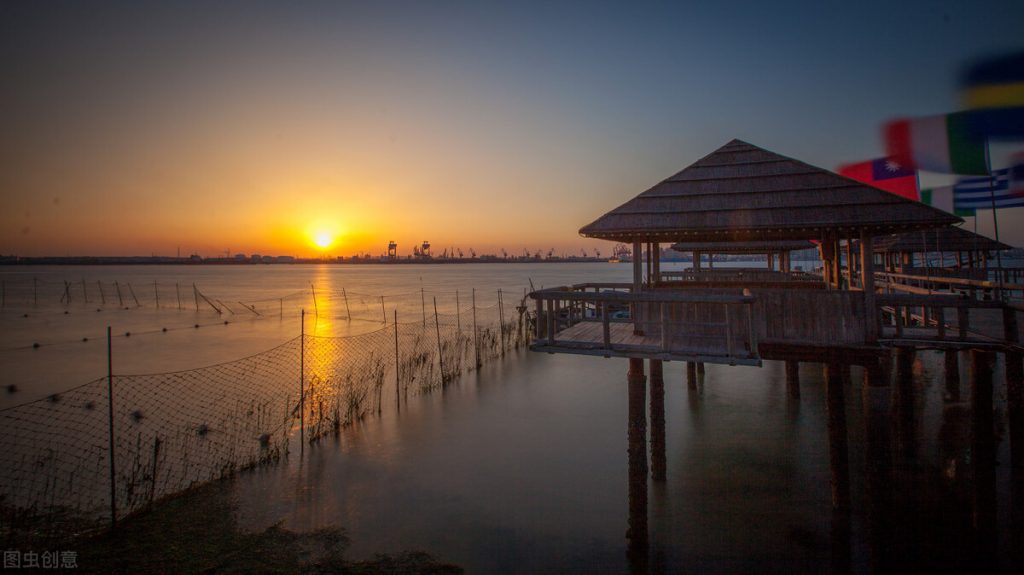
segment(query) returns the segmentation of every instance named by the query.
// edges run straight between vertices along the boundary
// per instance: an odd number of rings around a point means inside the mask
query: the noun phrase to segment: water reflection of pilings
[[[864,366],[862,392],[862,400],[864,424],[864,444],[866,511],[868,547],[871,571],[877,573],[889,572],[891,564],[892,510],[892,494],[891,453],[889,439],[888,415],[890,410],[890,385],[883,362],[889,358],[882,356]]]
[[[628,383],[628,461],[629,470],[628,485],[629,511],[627,537],[628,541],[627,554],[632,569],[636,572],[646,572],[648,546],[647,497],[647,477],[648,471],[646,441],[646,381],[643,368],[643,360],[631,358],[629,362]]]
[[[993,392],[992,369],[994,362],[994,353],[986,351],[971,350],[971,393],[972,413],[971,434],[973,485],[973,524],[976,540],[976,565],[982,570],[986,570],[994,566],[992,562],[996,556],[997,542],[996,514],[997,510],[995,463],[995,446],[993,412]]]
[[[651,478],[655,481],[666,481],[666,456],[665,407],[665,396],[663,370],[663,361],[651,359],[650,364],[650,414]]]

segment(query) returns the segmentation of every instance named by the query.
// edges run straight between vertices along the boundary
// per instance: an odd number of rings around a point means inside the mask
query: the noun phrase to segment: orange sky
[[[1000,48],[1001,38],[1016,38],[1015,18],[957,8],[952,21],[987,33],[956,33],[956,42],[933,43],[949,25],[949,18],[923,21],[917,38],[893,33],[908,20],[920,20],[919,10],[893,8],[884,20],[865,8],[852,14],[810,2],[790,18],[774,7],[748,13],[726,5],[701,8],[602,6],[583,14],[576,4],[518,5],[415,3],[393,8],[367,3],[227,3],[194,8],[185,3],[61,4],[30,2],[0,4],[0,127],[0,255],[150,255],[243,253],[317,255],[308,233],[323,226],[338,233],[327,255],[382,254],[393,239],[403,255],[423,241],[485,253],[536,251],[572,254],[583,248],[611,253],[612,243],[578,238],[577,229],[735,137],[826,168],[880,156],[879,125],[895,115],[944,112],[956,104],[953,80],[957,67],[973,55]],[[1024,226],[1006,225],[1003,240],[1024,242]],[[820,20],[835,24],[807,27],[803,22]]]

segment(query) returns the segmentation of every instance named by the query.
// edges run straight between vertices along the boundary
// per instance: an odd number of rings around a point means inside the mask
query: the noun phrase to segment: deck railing
[[[652,290],[633,293],[629,284],[597,284],[591,283],[540,290],[529,294],[536,302],[537,317],[535,349],[552,350],[610,356],[639,356],[671,358],[713,356],[731,362],[753,363],[757,361],[757,330],[752,308],[756,298],[747,295],[675,290]]]
[[[876,272],[875,276],[877,288],[890,293],[904,293],[925,295],[937,292],[944,292],[964,296],[978,300],[988,300],[999,299],[1000,290],[1006,298],[1017,300],[1024,298],[1024,284],[1014,283],[1005,283],[1001,285],[997,281],[930,275],[923,269],[921,274],[914,274],[883,272]]]
[[[667,282],[748,282],[752,283],[801,282],[821,282],[821,276],[801,271],[793,271],[789,272],[769,270],[761,268],[731,268],[709,269],[691,269],[665,271],[661,271],[661,280]]]
[[[876,298],[879,337],[883,340],[897,341],[901,340],[928,341],[940,343],[973,343],[1016,346],[1020,340],[1018,313],[1024,310],[1024,306],[993,300],[978,300],[960,296],[933,293],[929,295],[913,294],[879,294]]]

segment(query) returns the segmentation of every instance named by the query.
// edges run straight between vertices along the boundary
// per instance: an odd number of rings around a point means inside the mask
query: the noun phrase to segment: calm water
[[[456,385],[413,401],[399,414],[388,410],[299,455],[296,448],[284,463],[243,474],[232,484],[241,523],[256,530],[278,522],[297,530],[336,525],[349,531],[355,557],[419,548],[476,572],[627,572],[636,567],[627,560],[626,361],[521,352],[462,377]],[[61,291],[64,279],[117,281],[138,286],[190,285],[223,302],[257,302],[265,315],[219,315],[207,309],[169,307],[95,311],[96,305],[8,304],[0,316],[4,384],[15,383],[22,391],[4,398],[10,405],[105,374],[104,326],[141,333],[115,340],[115,363],[123,373],[191,368],[257,352],[298,334],[298,310],[313,306],[309,285],[316,286],[320,318],[306,327],[319,333],[344,334],[379,329],[372,294],[385,294],[385,312],[413,318],[423,313],[419,289],[448,311],[475,286],[480,307],[494,303],[498,288],[521,297],[523,286],[628,280],[628,264],[506,265],[377,266],[314,266],[78,268],[0,268],[8,287],[36,277]],[[698,390],[687,390],[681,362],[665,364],[668,481],[649,483],[650,570],[669,572],[828,572],[844,540],[833,537],[824,387],[820,364],[802,364],[802,398],[787,397],[782,364],[767,361],[764,368],[709,366]],[[922,351],[916,361],[912,426],[892,429],[891,481],[887,485],[890,535],[882,550],[900,570],[961,571],[976,565],[972,538],[969,403],[943,400],[942,355]],[[879,555],[868,507],[860,370],[854,369],[846,394],[853,503],[849,543],[850,569],[864,573]],[[1005,464],[997,468],[999,560],[1010,570],[1010,472]],[[997,456],[1008,463],[1003,376],[996,373]],[[970,397],[964,362],[963,399]],[[25,349],[25,341],[45,344]]]

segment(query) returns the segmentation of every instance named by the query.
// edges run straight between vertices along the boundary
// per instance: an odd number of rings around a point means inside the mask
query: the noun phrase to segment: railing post
[[[540,341],[544,334],[543,331],[544,321],[543,299],[538,295],[535,300],[535,311],[536,315],[535,326],[535,340]]]
[[[754,302],[747,302],[747,320],[749,332],[751,353],[752,356],[757,357],[758,355],[758,339],[757,328],[752,320],[754,319],[753,308]]]
[[[726,303],[724,304],[725,317],[726,339],[726,355],[730,357],[732,356],[732,336],[731,323],[730,304]]]
[[[969,328],[969,312],[967,307],[962,302],[958,302],[957,310],[958,320],[958,337],[961,341],[967,339],[967,332]]]
[[[665,308],[667,303],[663,301],[659,303],[660,328],[661,332],[661,350],[667,352],[669,349],[669,339],[667,317]]]
[[[603,339],[603,345],[606,350],[611,350],[610,325],[610,319],[608,307],[608,302],[602,302],[602,307],[601,311],[602,315]]]
[[[933,315],[937,323],[937,337],[941,340],[945,339],[945,307],[935,307],[933,310]]]
[[[549,345],[555,345],[555,324],[554,303],[554,299],[548,299],[547,302],[547,337]]]

